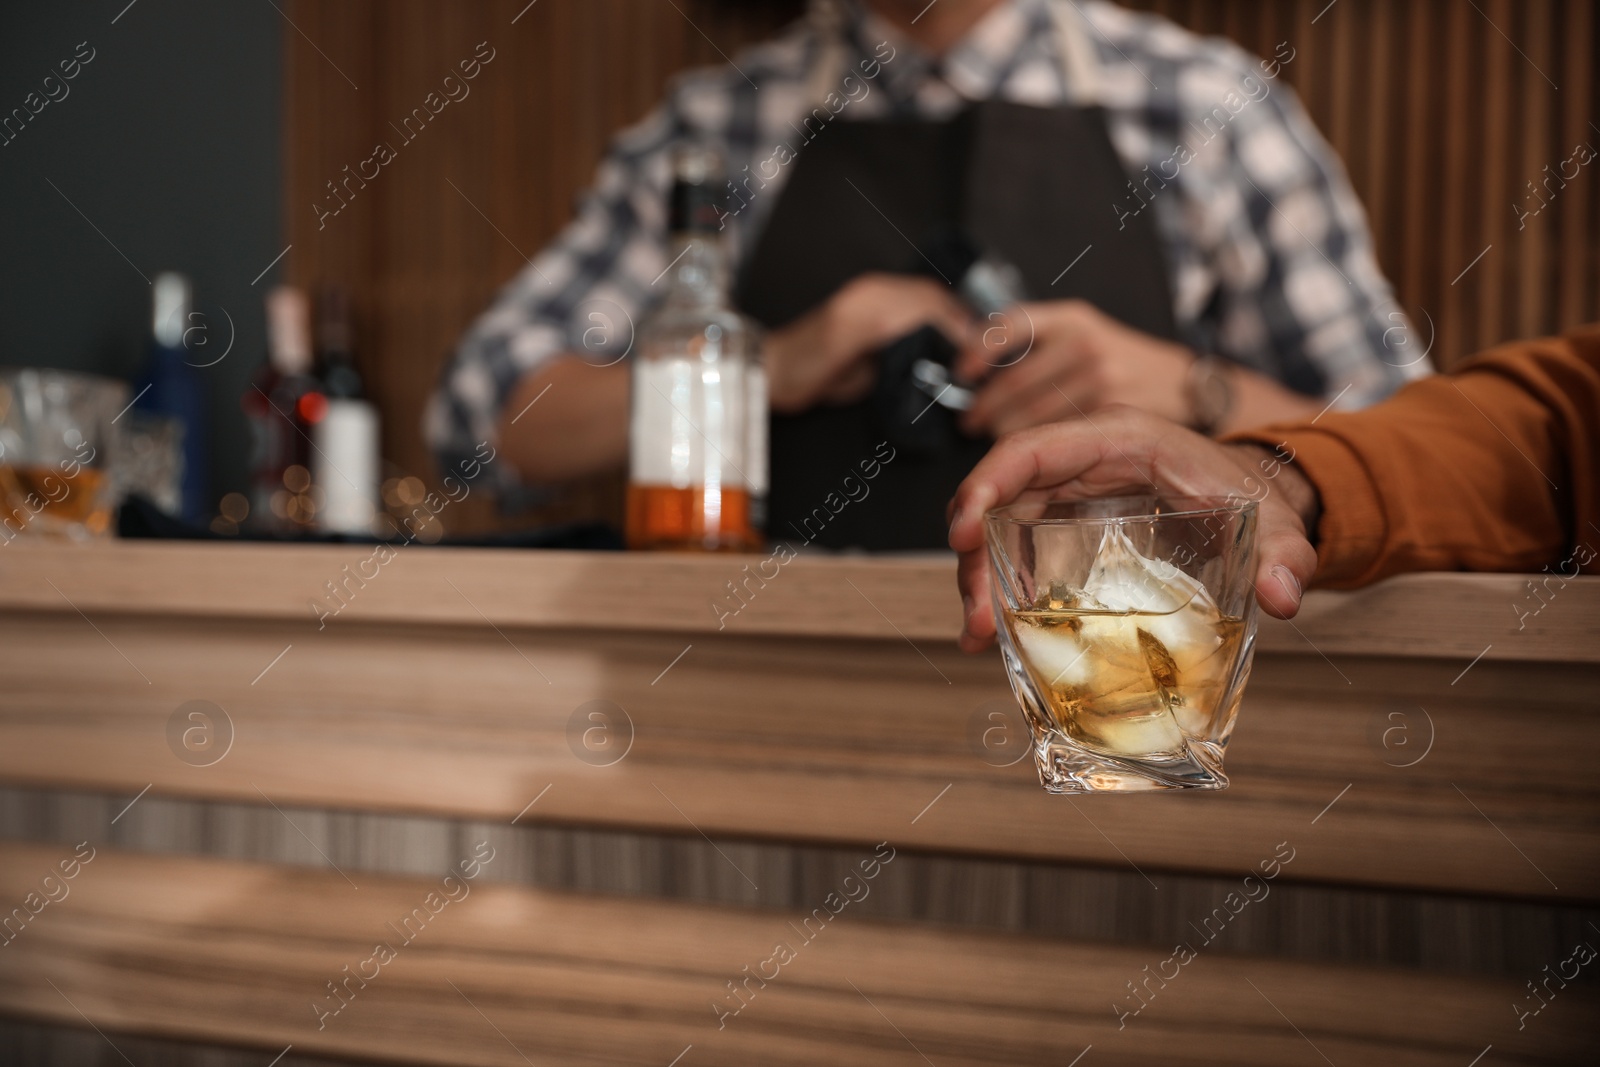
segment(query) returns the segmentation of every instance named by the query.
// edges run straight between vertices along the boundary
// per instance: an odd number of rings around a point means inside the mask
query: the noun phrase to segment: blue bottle
[[[188,522],[203,525],[211,519],[209,463],[210,435],[205,385],[184,344],[185,332],[190,327],[191,289],[187,276],[167,271],[157,275],[153,285],[152,342],[146,372],[134,385],[136,409],[180,421],[182,428],[181,518]]]

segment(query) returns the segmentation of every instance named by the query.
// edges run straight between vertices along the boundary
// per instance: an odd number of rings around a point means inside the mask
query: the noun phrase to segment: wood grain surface
[[[873,923],[842,908],[803,939],[804,910],[787,915],[597,898],[462,881],[405,942],[389,926],[423,905],[443,879],[363,877],[357,889],[334,873],[296,871],[224,861],[145,857],[103,849],[79,871],[69,895],[34,918],[0,954],[0,1004],[10,1014],[99,1029],[111,1044],[121,1031],[386,1062],[489,1065],[719,1064],[962,1065],[1070,1062],[1092,1046],[1093,1063],[1257,1065],[1326,1062],[1461,1067],[1493,1045],[1495,1064],[1581,1063],[1598,1000],[1591,986],[1574,985],[1517,1029],[1518,982],[1209,956],[1201,944],[1190,963],[1164,965],[1171,953],[1085,946],[1048,939]],[[0,900],[19,899],[62,859],[60,848],[0,844]],[[329,982],[346,979],[346,966],[370,980],[350,979],[342,1010],[329,1016]],[[1142,1011],[1121,1018],[1113,1004],[1138,1005],[1127,986],[1154,973]],[[736,1000],[726,983],[745,980],[745,967],[766,971]],[[394,959],[378,968],[366,963],[380,940],[394,948]],[[769,967],[779,941],[792,951],[788,963]],[[897,876],[892,861],[877,871],[878,883]],[[718,1000],[740,1011],[719,1016]]]
[[[97,580],[90,551],[54,578],[17,565],[49,553],[7,552],[0,648],[9,697],[0,715],[0,779],[29,785],[179,795],[294,806],[397,811],[821,842],[892,841],[933,850],[1222,873],[1248,869],[1278,840],[1305,844],[1292,878],[1580,901],[1600,899],[1600,792],[1591,769],[1600,723],[1592,714],[1594,646],[1575,651],[1567,624],[1593,610],[1595,579],[1571,583],[1537,618],[1568,662],[1530,633],[1522,646],[1497,631],[1491,650],[1447,655],[1518,579],[1447,576],[1324,599],[1303,627],[1263,644],[1228,759],[1234,787],[1215,796],[1046,797],[1021,753],[1021,728],[996,655],[966,657],[934,637],[950,594],[949,562],[796,561],[724,633],[686,628],[681,597],[734,560],[419,551],[399,561],[322,631],[295,611],[293,590],[350,550],[134,547]],[[232,726],[232,747],[211,767],[179,759],[170,726],[194,700],[209,702]],[[170,614],[141,611],[143,589],[163,587]],[[1383,606],[1360,632],[1362,596]]]
[[[83,840],[114,849],[342,871],[359,883],[363,875],[427,876],[449,866],[470,842],[488,841],[500,855],[484,879],[540,889],[789,911],[808,909],[856,869],[872,847],[640,831],[627,828],[336,809],[312,809],[179,797],[0,787],[0,838],[70,848]],[[1208,952],[1323,963],[1400,967],[1453,974],[1522,979],[1564,955],[1600,921],[1600,908],[1535,900],[1325,884],[1280,877],[1271,884],[1270,903],[1255,901],[1206,946]],[[1127,947],[1166,949],[1196,934],[1193,926],[1243,886],[1239,876],[900,849],[894,881],[884,880],[851,911],[877,920],[939,924]]]

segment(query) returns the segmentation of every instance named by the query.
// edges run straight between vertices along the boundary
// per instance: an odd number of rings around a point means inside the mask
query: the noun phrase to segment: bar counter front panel
[[[100,1030],[177,1063],[217,1046],[265,1064],[275,1055],[412,1063],[924,1063],[1069,1062],[1089,1045],[1096,1061],[1278,1064],[1324,1055],[1337,1062],[1466,1064],[1491,1044],[1495,1063],[1580,1063],[1596,1039],[1593,977],[1529,992],[1586,940],[1600,946],[1600,807],[1592,694],[1600,677],[1600,580],[1455,575],[1409,576],[1354,594],[1314,594],[1294,624],[1266,620],[1227,767],[1234,785],[1220,794],[1064,798],[1040,791],[997,654],[963,657],[952,642],[959,613],[951,559],[688,557],[409,548],[378,561],[370,547],[124,544],[84,549],[17,544],[0,553],[0,901],[18,905],[83,841],[94,852],[63,896],[12,930],[0,957],[0,1049],[60,1049]],[[452,871],[464,891],[419,933],[395,925]],[[403,946],[370,977],[374,940]]]

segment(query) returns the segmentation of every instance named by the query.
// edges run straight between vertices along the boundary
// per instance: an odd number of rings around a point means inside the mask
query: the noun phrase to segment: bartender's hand
[[[975,334],[956,362],[956,379],[984,383],[961,423],[965,432],[998,436],[1062,419],[1079,418],[1112,404],[1126,404],[1186,425],[1194,420],[1187,387],[1188,372],[1195,355],[1187,348],[1128,328],[1080,299],[1019,304]]]
[[[1319,504],[1315,488],[1293,465],[1276,463],[1270,451],[1254,445],[1223,445],[1160,418],[1125,406],[1098,413],[1092,422],[1080,419],[1043,426],[1002,437],[962,483],[951,504],[950,546],[960,554],[958,576],[965,614],[960,646],[969,653],[987,647],[995,637],[983,516],[989,509],[1018,502],[1082,500],[1150,491],[1152,484],[1161,491],[1188,496],[1226,497],[1232,494],[1261,500],[1258,531],[1259,563],[1254,583],[1259,604],[1271,615],[1288,619],[1298,611],[1303,589],[1314,573],[1317,558],[1306,532],[1316,526]]]
[[[863,398],[870,390],[876,378],[875,353],[891,342],[929,323],[938,327],[958,346],[964,343],[972,327],[971,315],[946,286],[928,278],[887,274],[865,274],[844,285],[821,306],[785,328],[768,334],[764,349],[772,410],[792,414],[820,404],[846,404]]]

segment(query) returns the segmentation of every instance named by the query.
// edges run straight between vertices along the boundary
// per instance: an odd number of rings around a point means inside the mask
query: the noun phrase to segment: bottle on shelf
[[[377,408],[368,400],[353,354],[353,331],[348,301],[342,289],[327,286],[319,294],[317,305],[317,369],[326,407],[313,429],[312,482],[320,491],[315,525],[324,532],[371,536],[377,516],[380,476],[380,426]]]
[[[189,278],[178,272],[158,273],[152,285],[153,304],[151,348],[144,375],[133,385],[136,409],[175,420],[181,427],[180,517],[191,523],[204,523],[209,517],[210,446],[208,408],[204,383],[185,345],[186,332],[191,328],[192,294]]]
[[[760,547],[767,482],[767,391],[756,326],[732,307],[716,191],[722,184],[720,158],[706,147],[690,146],[676,152],[670,208],[671,242],[664,300],[640,326],[631,380],[630,465],[627,493],[627,541],[630,548],[702,551],[744,551]]]
[[[281,285],[267,295],[268,356],[241,400],[251,426],[252,445],[249,526],[262,532],[289,533],[304,531],[312,525],[317,510],[310,469],[312,431],[325,412],[326,399],[312,374],[312,350],[308,299],[301,290]]]

